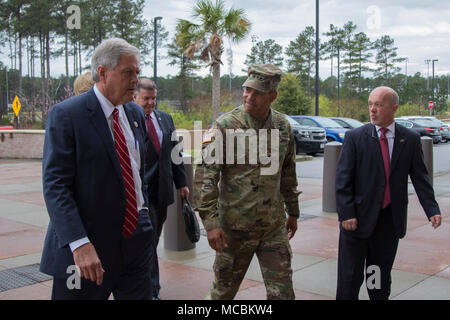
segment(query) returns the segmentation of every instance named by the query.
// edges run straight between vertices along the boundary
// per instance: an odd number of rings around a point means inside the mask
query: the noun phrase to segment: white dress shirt
[[[138,212],[143,209],[144,201],[142,190],[142,183],[139,172],[141,161],[140,162],[139,144],[135,138],[127,117],[123,107],[123,105],[115,106],[106,98],[102,94],[94,84],[94,91],[106,118],[111,134],[112,139],[114,140],[113,129],[113,112],[116,107],[119,112],[118,119],[119,117],[119,123],[126,141],[127,146],[129,153],[133,176],[136,194],[137,208]],[[80,246],[90,242],[88,238],[85,237],[69,244],[72,252]]]
[[[389,129],[388,130],[385,135],[388,142],[389,152],[390,160],[392,157],[392,153],[394,144],[395,132],[395,121],[385,128]],[[378,136],[380,139],[381,133],[380,129],[383,128],[379,126],[375,126],[377,131]]]

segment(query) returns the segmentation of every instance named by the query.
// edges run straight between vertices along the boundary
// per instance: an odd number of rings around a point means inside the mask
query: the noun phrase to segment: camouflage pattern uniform
[[[254,254],[257,255],[266,287],[268,299],[295,299],[292,283],[291,250],[286,229],[286,212],[290,215],[299,217],[297,182],[295,167],[295,151],[293,134],[289,123],[283,114],[271,109],[266,120],[260,121],[246,113],[242,105],[230,112],[219,117],[214,123],[202,145],[203,151],[212,154],[217,151],[217,136],[220,131],[223,137],[222,165],[215,163],[198,165],[195,174],[196,206],[207,231],[217,228],[223,228],[228,246],[222,254],[217,252],[214,265],[215,279],[207,299],[233,299],[237,292]],[[271,150],[270,130],[279,129],[279,147],[277,151],[279,155],[279,167],[274,175],[261,175],[261,169],[271,164],[261,164],[258,156],[256,164],[249,164],[250,153],[259,153],[258,150],[249,150],[249,139],[246,137],[245,152],[245,164],[237,164],[238,156],[235,143],[233,164],[227,164],[226,129],[255,129],[259,139],[260,133],[259,129],[267,129],[268,150]],[[273,85],[277,86],[282,72],[276,68],[277,81],[273,81],[274,75],[272,65],[267,71],[267,65],[253,65],[249,70],[249,79],[242,85],[261,90],[274,90]]]

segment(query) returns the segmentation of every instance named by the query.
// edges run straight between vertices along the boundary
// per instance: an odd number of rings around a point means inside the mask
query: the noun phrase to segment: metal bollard
[[[433,170],[434,172],[433,163],[433,142],[432,138],[428,137],[421,137],[421,141],[422,149],[424,156],[424,162],[428,172],[430,179],[432,186],[433,184]]]
[[[342,147],[342,143],[333,141],[325,144],[324,153],[323,179],[322,202],[322,211],[327,212],[336,212],[337,210],[336,206],[335,187],[335,183],[337,166],[339,157]]]
[[[195,248],[195,243],[191,243],[185,232],[185,228],[184,219],[182,215],[182,204],[180,192],[174,187],[175,202],[168,207],[167,212],[167,218],[164,224],[164,248],[169,250],[180,251],[189,250]],[[190,193],[189,200],[192,201],[193,187],[193,160],[191,156],[183,153],[183,162],[187,177],[187,182]]]

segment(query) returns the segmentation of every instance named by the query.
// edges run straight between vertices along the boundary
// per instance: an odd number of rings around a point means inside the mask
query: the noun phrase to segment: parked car
[[[431,116],[404,116],[400,118],[414,120],[420,119],[418,120],[426,120],[431,122],[433,124],[429,125],[435,128],[439,128],[439,134],[440,132],[442,138],[440,142],[447,142],[450,138],[450,133],[448,130],[448,126],[447,126],[441,121],[435,117]]]
[[[301,125],[308,126],[317,126],[325,129],[326,133],[326,138],[328,142],[332,141],[343,142],[345,136],[345,132],[349,130],[349,129],[344,128],[339,124],[335,121],[329,118],[318,116],[311,116],[295,115],[291,117]]]
[[[330,118],[338,123],[343,127],[349,129],[353,129],[361,126],[364,125],[363,123],[357,120],[351,118],[339,117],[330,117]]]
[[[300,124],[290,116],[286,115],[286,119],[287,118],[292,128],[295,140],[296,150],[296,154],[305,153],[309,155],[315,155],[316,153],[323,152],[324,146],[327,142],[325,130],[319,127],[304,126]]]
[[[450,134],[449,125],[438,119],[434,117],[425,117],[423,118],[428,119],[437,125],[441,126],[440,127],[440,131],[442,138],[442,142],[446,142],[450,141]]]
[[[441,120],[442,124],[442,129],[441,131],[442,139],[443,143],[445,139],[445,143],[446,142],[450,141],[450,130],[449,125],[444,123]]]
[[[399,118],[395,118],[395,122],[420,134],[420,136],[427,136],[433,139],[433,143],[435,144],[439,143],[442,139],[442,137],[439,131],[439,127],[433,127],[431,122],[425,119],[413,119]]]

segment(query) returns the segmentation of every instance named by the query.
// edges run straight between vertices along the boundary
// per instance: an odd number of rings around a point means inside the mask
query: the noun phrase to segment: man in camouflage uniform
[[[206,160],[197,167],[195,175],[196,204],[206,230],[209,243],[216,252],[214,267],[215,279],[207,298],[216,299],[233,299],[237,292],[254,254],[256,253],[264,280],[268,299],[295,299],[292,280],[291,258],[292,254],[289,242],[296,232],[299,213],[297,183],[295,167],[295,154],[294,139],[291,127],[284,115],[270,108],[271,103],[276,99],[278,86],[281,76],[281,71],[273,65],[252,65],[248,70],[248,79],[244,82],[243,105],[219,117],[205,136],[202,147],[204,154],[209,154],[221,160],[208,164]],[[243,165],[236,153],[238,146],[229,147],[230,141],[225,138],[230,129],[255,130],[259,143],[263,133],[278,132],[276,141],[267,138],[268,154],[276,157],[278,164],[274,172],[268,175],[262,172],[271,165],[259,159],[255,163],[248,159],[256,154],[261,156],[261,148],[245,142],[245,153],[246,161]],[[234,151],[234,161],[230,164],[229,153]],[[223,142],[223,148],[217,146]]]

